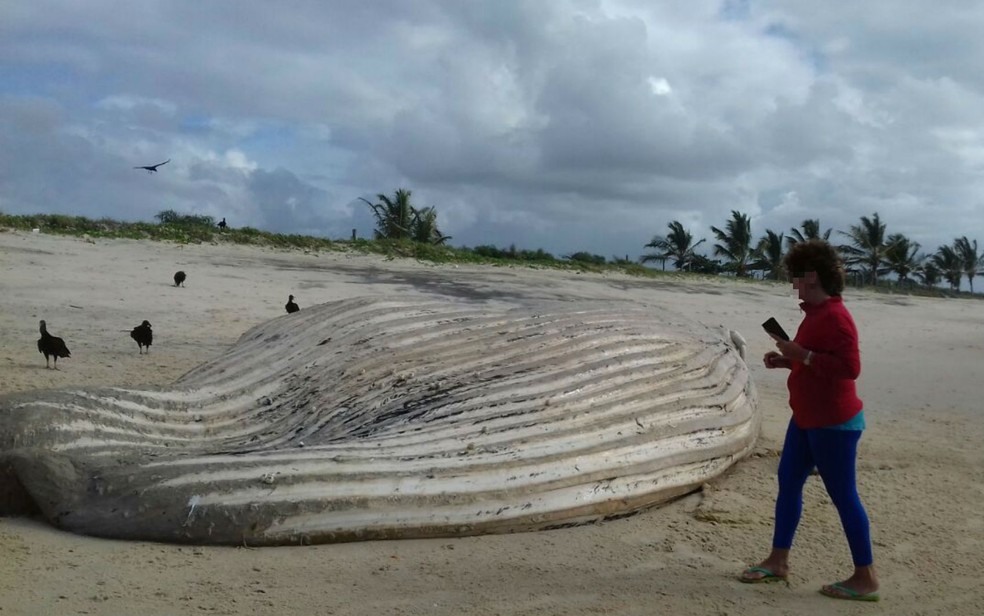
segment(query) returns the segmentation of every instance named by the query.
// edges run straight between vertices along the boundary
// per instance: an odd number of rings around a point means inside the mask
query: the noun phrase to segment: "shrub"
[[[576,252],[564,258],[568,260],[574,262],[596,265],[602,265],[606,264],[606,259],[604,256],[592,254],[585,252]]]

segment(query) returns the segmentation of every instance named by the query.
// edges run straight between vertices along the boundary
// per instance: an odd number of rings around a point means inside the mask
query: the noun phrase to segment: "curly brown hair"
[[[845,274],[842,259],[834,247],[824,240],[820,239],[810,239],[795,244],[783,258],[783,265],[791,277],[802,277],[805,272],[816,272],[820,285],[829,296],[840,296],[845,286]]]

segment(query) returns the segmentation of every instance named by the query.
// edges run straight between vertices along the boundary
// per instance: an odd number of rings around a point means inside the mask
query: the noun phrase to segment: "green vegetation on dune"
[[[11,229],[25,231],[37,229],[44,233],[96,238],[113,238],[191,243],[226,243],[313,252],[353,252],[382,255],[388,258],[409,258],[437,264],[482,264],[500,266],[543,268],[587,272],[617,272],[632,276],[670,280],[719,280],[714,268],[700,266],[701,261],[694,256],[692,271],[661,271],[630,260],[614,257],[610,259],[586,252],[578,252],[559,258],[543,250],[520,250],[513,246],[502,248],[491,245],[455,248],[440,242],[423,242],[410,239],[332,239],[303,235],[274,233],[249,227],[219,229],[211,216],[183,215],[167,209],[154,216],[159,222],[127,222],[104,218],[100,219],[54,214],[13,215],[0,212],[0,231]],[[865,287],[877,292],[894,293],[900,292],[931,297],[977,296],[963,292],[943,291],[937,288],[909,284],[904,291],[886,280]],[[760,281],[748,278],[731,278],[751,284],[786,284]]]
[[[610,264],[601,256],[576,253],[565,259],[559,259],[541,249],[536,251],[518,250],[514,247],[503,249],[488,245],[475,248],[456,248],[440,244],[420,242],[409,239],[372,239],[338,240],[304,235],[272,233],[249,227],[218,229],[212,216],[181,215],[167,209],[155,216],[159,223],[118,221],[106,218],[95,220],[84,217],[53,214],[15,215],[0,213],[0,228],[27,231],[38,229],[43,233],[95,238],[114,238],[192,243],[226,243],[261,246],[287,250],[354,252],[383,255],[389,258],[409,258],[435,263],[481,264],[540,267],[593,272],[616,271],[639,276],[658,276],[674,278],[682,274],[655,271],[633,262],[621,260]]]

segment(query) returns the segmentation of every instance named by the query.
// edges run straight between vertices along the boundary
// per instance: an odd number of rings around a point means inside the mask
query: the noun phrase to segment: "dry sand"
[[[34,519],[0,518],[0,614],[454,614],[919,614],[978,615],[984,613],[984,587],[977,581],[984,565],[984,417],[977,394],[984,377],[984,302],[878,295],[848,291],[845,298],[860,328],[863,366],[859,387],[869,424],[860,451],[859,484],[870,518],[884,601],[874,605],[831,600],[816,593],[820,585],[845,577],[851,568],[848,550],[835,512],[816,477],[809,480],[789,585],[742,585],[735,578],[745,564],[761,559],[769,548],[778,450],[789,414],[783,372],[765,370],[757,358],[772,347],[758,324],[771,314],[792,330],[800,319],[796,298],[787,286],[724,280],[647,279],[516,268],[435,266],[359,255],[294,253],[224,245],[183,246],[148,242],[79,239],[0,231],[0,393],[82,385],[163,385],[229,347],[246,328],[281,314],[289,292],[303,306],[356,295],[397,294],[467,297],[482,301],[593,298],[671,308],[710,325],[723,325],[743,332],[750,345],[749,363],[760,394],[764,425],[757,452],[699,493],[632,517],[579,528],[499,536],[275,548],[200,548],[96,539],[64,533]],[[49,372],[36,349],[37,321],[45,318],[52,333],[65,338],[74,355]],[[140,356],[126,332],[145,318],[154,324],[155,342],[150,355]],[[171,287],[171,277],[178,268],[188,272],[187,288]]]

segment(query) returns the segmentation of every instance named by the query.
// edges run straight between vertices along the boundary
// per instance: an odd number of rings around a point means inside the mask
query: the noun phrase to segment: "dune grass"
[[[95,238],[117,238],[185,243],[226,243],[261,246],[287,250],[301,250],[313,252],[355,252],[381,255],[392,258],[411,258],[432,263],[468,263],[502,265],[517,265],[586,271],[619,271],[635,275],[671,274],[657,271],[631,262],[605,263],[605,258],[584,259],[576,258],[586,253],[577,253],[573,259],[559,259],[543,251],[519,251],[485,246],[474,249],[422,243],[407,240],[333,239],[304,235],[275,233],[248,227],[218,229],[210,216],[180,216],[166,210],[156,217],[162,222],[125,222],[107,218],[97,219],[57,214],[12,215],[0,212],[0,228],[27,231],[38,229],[43,233]]]
[[[388,258],[409,258],[437,264],[481,264],[497,266],[541,268],[598,273],[615,272],[638,277],[694,281],[721,280],[717,275],[658,270],[624,259],[607,260],[603,257],[584,252],[577,252],[565,258],[557,258],[542,250],[499,249],[494,246],[454,247],[421,243],[408,240],[364,239],[333,239],[304,235],[275,233],[248,227],[219,229],[212,218],[207,216],[183,215],[167,210],[156,215],[159,222],[126,222],[107,218],[97,219],[57,214],[12,215],[0,212],[0,230],[30,231],[36,229],[43,233],[93,238],[116,238],[198,244],[202,243],[252,245],[284,250],[300,250],[308,252],[353,252],[382,255]],[[901,289],[890,281],[883,281],[876,287],[864,287],[877,292],[935,297],[984,297],[980,295],[918,286]],[[737,281],[753,284],[786,284],[745,278]]]

